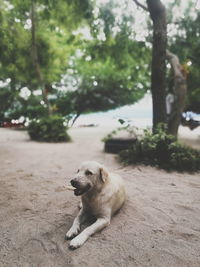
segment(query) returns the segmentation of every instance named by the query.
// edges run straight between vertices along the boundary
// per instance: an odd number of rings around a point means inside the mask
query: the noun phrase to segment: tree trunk
[[[165,62],[166,58],[167,33],[166,12],[164,5],[159,0],[147,0],[148,9],[150,13],[151,18],[153,22],[153,32],[152,65],[151,84],[151,88],[153,104],[153,131],[154,133],[156,128],[159,123],[166,123],[166,81],[165,77],[166,73],[166,66]]]
[[[81,114],[82,113],[77,113],[73,119],[73,120],[71,124],[71,128],[72,127],[77,119],[78,119]]]
[[[38,57],[38,52],[36,40],[36,24],[35,5],[35,0],[32,0],[31,3],[31,21],[32,25],[31,29],[32,45],[32,56],[33,62],[38,79],[39,83],[41,87],[42,92],[43,100],[46,105],[48,110],[48,114],[51,115],[52,113],[51,107],[48,98],[47,94],[48,95],[45,84],[42,72],[41,71],[39,62]]]
[[[180,126],[181,115],[184,110],[185,104],[185,100],[187,91],[186,76],[181,65],[177,56],[172,53],[168,51],[167,52],[167,58],[169,61],[173,70],[174,76],[174,93],[175,99],[172,108],[172,112],[171,112],[168,124],[168,132],[173,135],[177,137],[178,130],[179,124]]]

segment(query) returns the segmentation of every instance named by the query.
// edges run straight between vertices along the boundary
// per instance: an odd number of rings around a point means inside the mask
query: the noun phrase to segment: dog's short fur
[[[81,195],[81,208],[78,215],[75,219],[71,228],[66,234],[66,239],[72,239],[69,246],[73,249],[80,247],[91,235],[109,225],[111,217],[116,211],[120,209],[125,200],[125,190],[122,178],[116,174],[111,173],[106,170],[102,165],[94,161],[89,161],[82,164],[78,170],[76,175],[71,181],[72,186],[73,186],[77,189],[73,190],[75,195]],[[85,229],[79,234],[81,224],[85,222],[88,214],[92,214],[96,219],[94,223]]]

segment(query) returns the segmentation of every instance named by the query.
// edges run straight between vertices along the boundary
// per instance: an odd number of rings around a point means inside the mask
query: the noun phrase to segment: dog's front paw
[[[67,239],[71,239],[78,235],[79,231],[80,231],[80,227],[76,227],[78,228],[71,228],[67,233],[66,232],[65,239],[69,240]]]
[[[75,249],[83,245],[84,243],[87,239],[88,238],[84,235],[80,234],[80,235],[71,240],[69,247],[72,249]]]

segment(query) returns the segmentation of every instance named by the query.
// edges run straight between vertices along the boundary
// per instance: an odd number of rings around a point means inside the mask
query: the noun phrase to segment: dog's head
[[[93,189],[97,189],[97,190],[101,189],[106,182],[108,178],[108,173],[104,167],[100,164],[97,162],[93,161],[89,161],[87,162],[83,162],[79,168],[74,178],[70,181],[72,186],[76,188],[73,193],[77,196],[82,195],[89,191]]]

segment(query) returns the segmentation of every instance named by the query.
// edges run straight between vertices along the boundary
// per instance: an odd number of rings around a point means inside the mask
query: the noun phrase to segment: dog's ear
[[[104,184],[106,181],[108,176],[108,172],[103,168],[101,166],[100,171],[100,179]]]

